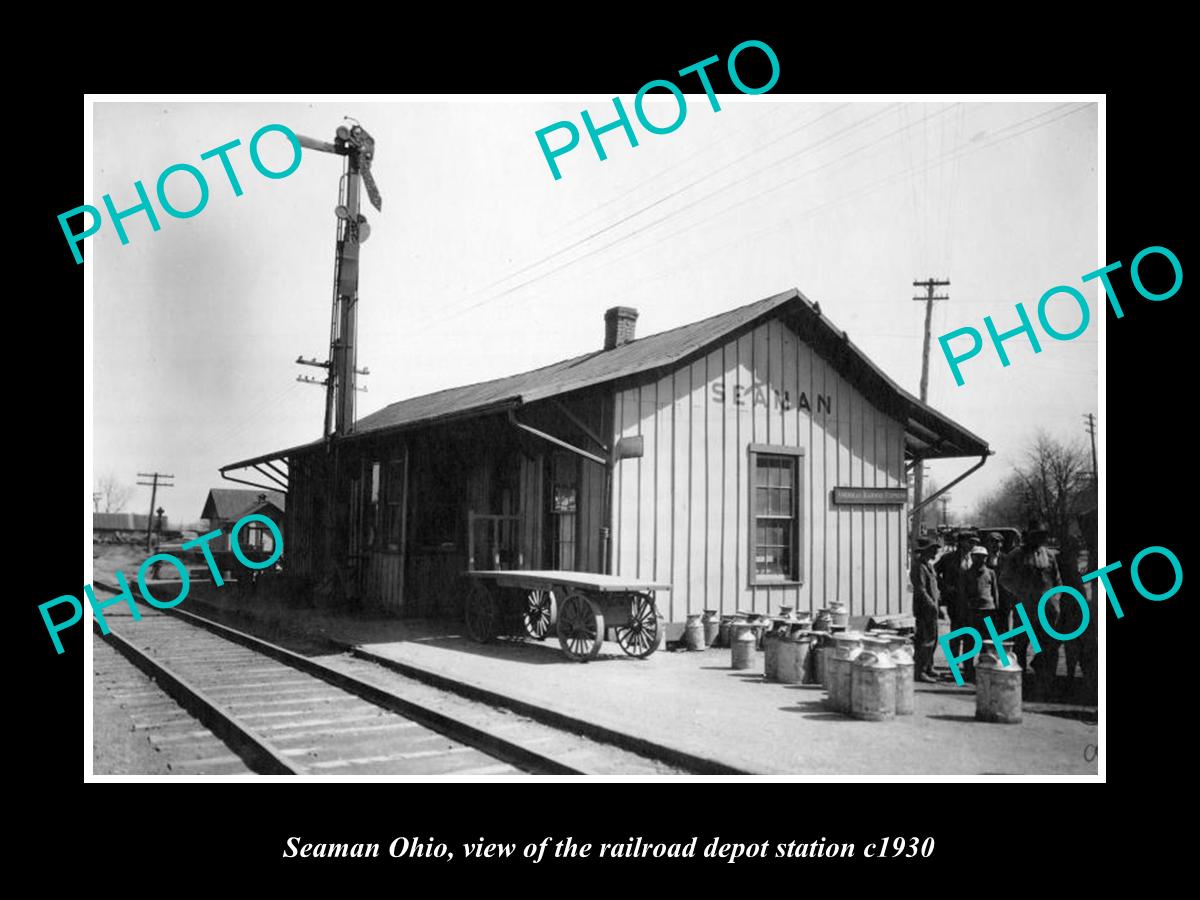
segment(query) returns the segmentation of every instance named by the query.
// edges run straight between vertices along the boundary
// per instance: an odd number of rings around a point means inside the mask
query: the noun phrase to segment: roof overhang
[[[649,365],[606,372],[603,376],[576,379],[564,378],[551,384],[532,385],[500,399],[489,398],[486,402],[449,409],[408,421],[316,441],[226,465],[219,470],[225,479],[253,486],[286,491],[287,474],[279,471],[290,457],[347,442],[356,442],[516,409],[524,404],[631,377],[637,377],[684,365],[708,352],[714,343],[728,340],[757,326],[762,320],[777,316],[788,322],[798,335],[831,362],[857,390],[904,426],[906,458],[921,459],[985,456],[991,452],[987,442],[901,388],[821,312],[820,307],[796,289],[765,299],[762,313],[741,321],[738,327],[710,335],[701,347],[693,344],[678,354]],[[274,483],[269,485],[248,481],[226,473],[245,468]]]

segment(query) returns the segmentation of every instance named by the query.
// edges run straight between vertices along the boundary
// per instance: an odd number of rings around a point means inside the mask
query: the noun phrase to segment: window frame
[[[750,587],[781,587],[802,586],[805,582],[805,558],[803,544],[805,532],[803,515],[805,507],[806,486],[805,481],[805,449],[801,447],[753,443],[748,445],[748,516],[749,520],[747,533],[748,579]],[[759,457],[787,457],[793,467],[791,531],[792,551],[791,570],[786,577],[759,575],[757,564],[757,529],[759,517],[756,510],[756,495]]]
[[[363,459],[363,476],[361,489],[363,498],[361,514],[363,523],[363,548],[373,550],[379,550],[384,548],[383,523],[383,512],[386,469],[386,462],[377,455],[373,454]]]
[[[380,549],[395,552],[402,551],[405,540],[405,527],[404,508],[407,483],[407,454],[402,452],[399,456],[390,457],[383,466],[383,480],[380,505],[382,511],[380,532],[382,537]],[[394,543],[392,533],[393,527],[396,533]]]

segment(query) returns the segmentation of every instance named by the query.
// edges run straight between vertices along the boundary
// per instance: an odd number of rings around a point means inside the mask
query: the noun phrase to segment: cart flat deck
[[[563,570],[476,570],[464,573],[469,576],[491,580],[503,587],[531,588],[536,587],[567,587],[602,593],[622,593],[652,591],[669,591],[671,587],[669,583],[646,580],[625,578],[618,576]]]

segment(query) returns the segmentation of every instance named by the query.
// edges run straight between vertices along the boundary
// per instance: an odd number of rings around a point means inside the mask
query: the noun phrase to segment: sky
[[[277,180],[260,176],[247,155],[251,135],[269,123],[329,142],[349,115],[377,141],[372,170],[383,198],[382,213],[364,204],[372,232],[361,253],[358,361],[371,370],[358,397],[358,417],[406,397],[520,372],[597,349],[603,342],[603,312],[614,304],[637,308],[639,337],[665,330],[797,287],[903,388],[919,392],[924,313],[913,280],[950,278],[949,301],[934,303],[929,403],[988,441],[996,453],[984,468],[951,491],[950,516],[961,516],[1005,477],[1039,428],[1065,440],[1086,440],[1083,415],[1098,412],[1098,284],[1080,278],[1110,261],[1097,258],[1097,107],[1091,102],[816,102],[800,97],[719,95],[719,113],[701,95],[688,95],[685,120],[672,134],[652,135],[635,122],[636,148],[619,128],[602,136],[608,159],[599,160],[580,121],[584,108],[598,125],[615,118],[611,97],[488,100],[408,98],[394,102],[96,102],[93,108],[93,195],[82,200],[100,208],[107,192],[118,210],[135,205],[137,179],[152,197],[159,173],[179,162],[203,171],[211,193],[205,209],[189,219],[170,218],[157,205],[159,232],[139,213],[124,220],[130,243],[122,246],[110,221],[84,245],[93,285],[93,472],[133,484],[139,471],[173,473],[175,486],[158,496],[171,522],[194,522],[211,487],[237,487],[221,479],[219,466],[321,437],[324,389],[295,381],[321,372],[294,360],[327,357],[340,157],[306,149],[295,172]],[[1021,337],[1005,343],[1012,365],[1003,368],[990,346],[963,366],[965,385],[956,387],[936,337],[992,315],[999,331],[1017,326],[1016,302],[1036,321],[1037,299],[1057,284],[1075,287],[1088,299],[1093,319],[1082,337],[1063,343],[1040,334],[1040,355]],[[576,123],[582,142],[557,160],[563,178],[554,180],[534,133],[562,119]],[[293,158],[285,137],[271,133],[259,144],[264,166],[281,171]],[[242,142],[229,156],[245,193],[235,197],[218,161],[199,155],[236,138]],[[167,180],[168,199],[180,210],[194,206],[199,190],[185,173]],[[1050,322],[1065,333],[1079,323],[1078,308],[1060,297],[1048,309]],[[976,459],[930,462],[930,478],[944,485]],[[646,102],[649,120],[666,125],[678,113],[674,99]],[[126,510],[145,512],[150,488],[137,488]]]

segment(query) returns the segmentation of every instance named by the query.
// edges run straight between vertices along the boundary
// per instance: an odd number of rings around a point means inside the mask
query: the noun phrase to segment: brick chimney
[[[605,314],[605,337],[604,350],[610,350],[634,340],[635,336],[635,327],[638,313],[635,308],[619,306],[608,309]]]

